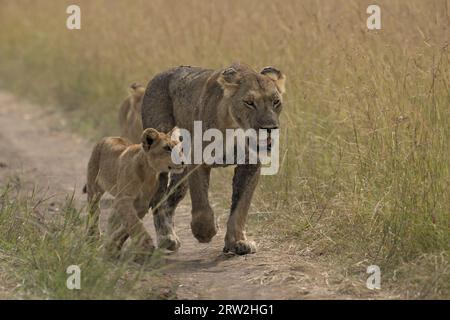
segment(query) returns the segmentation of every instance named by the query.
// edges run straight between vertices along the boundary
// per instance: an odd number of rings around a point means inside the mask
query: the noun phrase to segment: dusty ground
[[[259,235],[252,236],[259,245],[259,250],[256,254],[245,256],[231,256],[222,254],[225,220],[225,215],[219,217],[221,230],[210,244],[199,244],[192,235],[190,229],[190,210],[189,199],[185,199],[178,208],[176,214],[177,231],[182,243],[181,249],[168,257],[168,268],[164,272],[178,283],[177,297],[183,299],[308,299],[396,298],[388,292],[373,292],[365,288],[364,281],[352,281],[335,274],[335,270],[322,264],[313,259],[295,254],[295,248],[289,244],[275,244]],[[79,204],[84,206],[85,196],[80,192],[85,180],[85,170],[92,145],[75,134],[68,132],[63,118],[49,109],[39,108],[19,100],[7,93],[0,92],[0,184],[13,177],[30,184],[35,184],[42,190],[47,190],[48,194],[63,197],[74,192]],[[150,213],[145,220],[145,224],[154,235]],[[107,200],[103,206],[109,206]],[[0,273],[0,289],[2,277]]]

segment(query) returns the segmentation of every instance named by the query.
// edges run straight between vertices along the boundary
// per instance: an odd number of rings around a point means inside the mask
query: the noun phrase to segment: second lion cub
[[[141,249],[150,254],[155,249],[150,235],[145,229],[141,220],[149,210],[149,203],[158,188],[159,182],[159,176],[161,172],[170,172],[179,173],[184,170],[184,164],[175,164],[172,160],[172,151],[180,141],[176,138],[171,138],[179,136],[177,127],[167,134],[159,132],[154,129],[150,128],[143,131],[141,138],[141,144],[133,144],[128,140],[117,137],[109,137],[102,140],[95,146],[88,164],[87,181],[86,189],[90,208],[90,233],[95,235],[98,231],[99,201],[103,194],[107,192],[114,196],[113,211],[108,221],[106,251],[113,256],[117,256],[120,252],[122,246],[128,237]]]
[[[140,84],[134,82],[129,88],[129,96],[125,99],[120,107],[119,112],[119,124],[121,131],[121,136],[128,139],[134,143],[139,143],[143,129],[142,121],[141,117],[142,103],[146,88]]]

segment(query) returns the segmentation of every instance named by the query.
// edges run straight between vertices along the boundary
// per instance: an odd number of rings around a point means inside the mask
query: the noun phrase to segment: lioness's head
[[[244,129],[274,129],[279,127],[279,118],[282,108],[282,96],[285,91],[285,75],[280,71],[273,67],[265,67],[259,73],[244,65],[239,64],[235,64],[222,71],[217,80],[223,90],[222,106],[228,109],[228,115],[234,126]]]
[[[180,153],[181,151],[176,146],[180,143],[179,139],[178,128],[174,127],[170,132],[166,134],[158,131],[152,128],[145,129],[142,134],[142,147],[149,158],[149,161],[154,169],[161,172],[166,172],[181,173],[184,169],[185,165],[183,162],[179,163],[175,163],[172,159],[172,151]]]

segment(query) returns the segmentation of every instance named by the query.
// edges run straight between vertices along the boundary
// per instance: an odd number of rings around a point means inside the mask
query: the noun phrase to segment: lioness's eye
[[[278,99],[277,99],[273,101],[273,106],[276,108],[278,108],[281,104],[280,100]]]
[[[244,99],[244,104],[248,107],[253,109],[257,108],[256,107],[253,101],[245,100]]]
[[[171,152],[171,147],[169,146],[165,146],[164,149],[166,151]]]

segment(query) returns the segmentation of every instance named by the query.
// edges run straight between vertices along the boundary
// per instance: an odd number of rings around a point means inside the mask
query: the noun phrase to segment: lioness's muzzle
[[[267,132],[267,137],[265,143],[261,144],[261,140],[260,142],[260,146],[263,147],[265,146],[268,152],[272,151],[271,150],[272,144],[272,138],[271,136],[272,130],[278,129],[278,127],[277,126],[274,126],[270,127],[263,127],[259,128],[262,130],[266,130]]]

